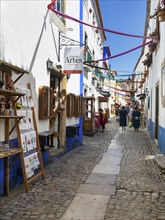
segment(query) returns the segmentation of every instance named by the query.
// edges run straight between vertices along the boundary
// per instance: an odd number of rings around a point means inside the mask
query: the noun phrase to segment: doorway
[[[155,96],[156,94],[155,101],[155,139],[158,140],[158,133],[159,119],[159,86],[160,85],[156,86],[156,92]]]

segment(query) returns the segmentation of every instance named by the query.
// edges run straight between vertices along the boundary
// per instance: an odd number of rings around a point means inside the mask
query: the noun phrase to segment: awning
[[[18,74],[26,74],[24,73],[28,74],[29,72],[21,68],[11,64],[4,61],[0,60],[0,70],[4,71],[9,72],[13,71]]]

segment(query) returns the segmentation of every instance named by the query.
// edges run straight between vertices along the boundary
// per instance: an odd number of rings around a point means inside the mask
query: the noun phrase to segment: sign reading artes
[[[66,47],[64,53],[64,73],[67,74],[80,74],[82,73],[83,61],[82,57],[83,55],[83,50],[78,47]]]

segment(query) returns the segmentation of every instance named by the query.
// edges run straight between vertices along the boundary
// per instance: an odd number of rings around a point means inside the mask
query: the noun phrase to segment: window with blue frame
[[[56,9],[59,11],[64,13],[64,0],[57,0],[56,3]],[[60,16],[61,19],[64,20],[64,17]]]

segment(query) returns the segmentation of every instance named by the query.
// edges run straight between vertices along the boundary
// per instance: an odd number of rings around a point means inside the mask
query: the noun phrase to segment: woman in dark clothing
[[[105,116],[103,112],[103,109],[99,108],[99,117],[100,125],[103,133],[105,129],[105,124],[106,124],[105,120]]]
[[[125,127],[127,126],[127,116],[128,112],[126,110],[124,105],[120,111],[119,110],[120,120],[120,125],[122,128],[122,130],[126,128]]]
[[[138,129],[140,126],[140,119],[141,113],[137,108],[136,106],[135,109],[132,113],[132,120],[133,126],[135,130],[136,131],[140,131]]]

